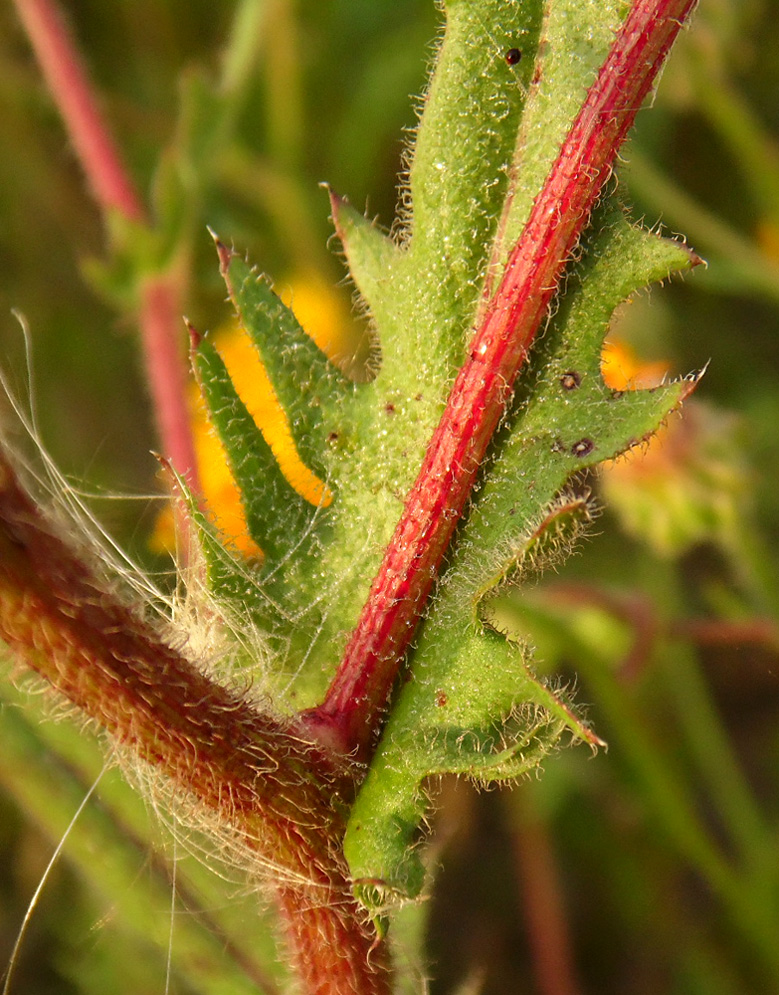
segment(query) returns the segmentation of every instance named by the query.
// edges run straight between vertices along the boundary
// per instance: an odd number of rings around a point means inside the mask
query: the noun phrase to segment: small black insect
[[[517,65],[520,61],[522,57],[521,51],[517,48],[510,48],[505,54],[505,59],[508,65],[511,66]]]

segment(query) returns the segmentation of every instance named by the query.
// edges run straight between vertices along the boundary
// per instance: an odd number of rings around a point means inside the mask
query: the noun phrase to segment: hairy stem
[[[566,265],[611,169],[616,155],[679,30],[695,5],[695,0],[635,0],[535,202],[520,239],[510,255],[500,284],[485,312],[447,402],[363,610],[323,704],[303,716],[311,731],[335,750],[366,757],[375,737],[387,697],[423,613],[425,604],[492,437],[510,399],[515,379],[547,311]]]
[[[148,220],[144,206],[126,169],[100,110],[86,70],[59,10],[54,0],[15,0],[16,7],[52,96],[57,106],[94,198],[107,223],[113,211],[130,222],[146,224]],[[177,274],[169,273],[149,277],[139,289],[139,319],[146,370],[159,436],[164,450],[179,473],[197,490],[197,467],[184,386],[187,376]]]
[[[181,340],[181,333],[184,326],[181,315],[183,310],[179,282],[171,273],[147,277],[141,286],[139,323],[148,384],[160,440],[173,468],[185,479],[190,489],[197,494],[200,490],[190,411],[187,403],[186,387],[190,377]]]
[[[116,209],[124,217],[139,222],[145,221],[145,209],[123,165],[117,148],[103,120],[85,68],[78,54],[58,8],[51,0],[15,0],[17,10],[51,94],[56,103],[88,182],[92,195],[104,214]]]
[[[0,636],[17,655],[115,738],[165,775],[177,793],[193,799],[231,841],[250,874],[274,884],[296,964],[307,995],[385,995],[389,986],[386,953],[352,897],[341,845],[351,782],[345,774],[334,773],[329,761],[288,722],[258,710],[248,699],[213,682],[110,591],[59,537],[20,485],[11,464],[0,454]]]

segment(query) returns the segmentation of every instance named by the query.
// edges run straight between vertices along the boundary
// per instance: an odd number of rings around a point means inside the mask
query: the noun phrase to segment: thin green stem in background
[[[666,227],[675,230],[683,230],[698,252],[710,258],[711,274],[703,274],[702,279],[715,287],[720,285],[732,291],[759,295],[773,302],[779,302],[779,264],[759,248],[755,242],[730,226],[684,191],[676,183],[633,147],[624,175],[630,189],[639,201],[658,213]]]
[[[775,984],[779,982],[779,948],[775,942],[777,914],[775,904],[776,889],[755,880],[756,867],[727,857],[713,830],[708,827],[696,805],[705,796],[698,782],[689,785],[683,766],[673,754],[673,741],[667,744],[652,728],[653,722],[642,713],[630,692],[630,686],[620,682],[617,669],[602,653],[578,633],[568,613],[550,616],[523,609],[519,619],[528,618],[533,632],[550,638],[556,644],[564,638],[565,656],[575,661],[601,715],[602,730],[631,767],[637,780],[637,788],[649,811],[682,857],[700,874],[728,912],[729,922],[749,943]],[[680,688],[686,673],[674,680],[668,690],[680,696],[679,709],[687,741],[694,741],[694,752],[706,768],[706,777],[717,778],[716,762],[701,757],[707,748],[706,735],[713,735],[714,758],[724,765],[723,775],[746,806],[745,816],[734,810],[731,798],[722,799],[719,786],[715,786],[715,803],[724,803],[724,818],[745,850],[752,844],[766,857],[766,834],[720,729],[711,730],[716,723],[706,691],[693,679],[691,687]],[[666,667],[673,668],[676,658],[669,654]],[[692,705],[692,715],[683,714],[683,706]],[[569,599],[564,597],[561,603],[570,608]],[[764,873],[768,862],[764,859],[761,868]]]
[[[106,763],[100,771],[90,787],[89,787],[67,826],[62,833],[34,892],[23,920],[11,953],[3,987],[3,995],[8,995],[23,942],[40,897],[49,877],[59,858],[73,828],[97,788],[108,765]]]
[[[269,0],[241,0],[236,8],[228,39],[223,52],[220,88],[223,94],[232,96],[244,90],[257,71],[264,26],[268,15]]]
[[[296,176],[300,174],[305,130],[301,74],[300,46],[302,41],[298,36],[295,0],[267,0],[267,31],[264,66],[267,124],[267,139],[270,158],[283,169]]]
[[[733,156],[740,169],[742,179],[749,187],[762,220],[768,221],[779,227],[779,146],[768,133],[751,106],[741,95],[732,82],[721,71],[713,70],[703,52],[695,52],[689,59],[691,82],[695,92],[696,103]]]
[[[693,648],[686,642],[679,640],[669,641],[658,648],[657,658],[679,727],[687,744],[704,786],[714,805],[722,825],[730,837],[736,858],[746,878],[751,879],[757,896],[761,894],[766,917],[779,913],[779,895],[774,833],[770,831],[734,751]],[[678,616],[683,610],[683,600],[677,568],[672,562],[655,560],[645,574],[652,595],[670,617]]]
[[[695,811],[689,788],[669,753],[649,732],[645,721],[630,702],[612,673],[583,646],[571,646],[571,652],[579,664],[615,737],[615,744],[620,746],[639,779],[642,794],[650,805],[655,817],[683,856],[701,873],[728,910],[731,924],[748,939],[775,981],[779,983],[779,949],[776,944],[776,920],[773,910],[755,903],[752,882],[746,879],[728,862]]]

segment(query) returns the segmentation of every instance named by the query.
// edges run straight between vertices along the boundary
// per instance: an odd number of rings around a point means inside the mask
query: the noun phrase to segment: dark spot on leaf
[[[581,382],[581,375],[575,371],[569,371],[560,376],[560,383],[563,389],[567,391],[573,390],[579,387]]]
[[[511,66],[517,65],[520,61],[522,57],[521,51],[517,48],[510,48],[505,55],[505,59],[508,65]]]
[[[332,430],[327,437],[327,442],[333,443],[337,441],[339,437],[338,433]]]
[[[439,707],[443,707],[447,704],[448,700],[448,695],[442,690],[440,689],[436,691],[436,705]]]
[[[422,401],[423,397],[424,396],[420,393],[419,393],[415,395],[414,400],[417,401]]]
[[[396,410],[395,405],[391,403],[387,403],[384,409],[387,414],[394,414]]]
[[[594,448],[594,442],[588,438],[582,438],[571,447],[571,452],[574,456],[583,457],[591,453]]]

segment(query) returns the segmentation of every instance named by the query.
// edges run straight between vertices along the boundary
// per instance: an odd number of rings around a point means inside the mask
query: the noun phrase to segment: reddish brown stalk
[[[116,147],[101,115],[86,72],[58,9],[50,0],[15,0],[16,7],[52,96],[56,102],[95,199],[105,215],[114,210],[131,220],[141,222],[145,221],[145,210],[123,166]]]
[[[113,211],[126,219],[139,224],[147,223],[146,211],[120,156],[99,107],[85,68],[58,8],[52,0],[15,0],[16,7],[52,96],[56,103],[94,198],[107,221]],[[140,288],[139,318],[147,373],[160,440],[176,468],[197,491],[197,467],[184,386],[187,374],[176,277],[171,274],[159,274],[148,279]]]
[[[538,196],[520,239],[511,254],[499,286],[472,341],[467,359],[458,375],[416,481],[406,499],[403,512],[339,668],[322,705],[303,716],[312,732],[335,750],[367,757],[392,685],[416,629],[445,552],[465,505],[494,431],[511,396],[514,382],[600,191],[611,172],[614,159],[679,30],[695,5],[695,0],[635,0]]]
[[[389,995],[386,952],[353,898],[342,853],[343,819],[352,783],[343,775],[334,775],[330,762],[287,721],[259,711],[244,697],[215,683],[152,631],[149,625],[106,589],[81,559],[60,539],[19,484],[11,466],[0,454],[0,636],[18,656],[110,734],[168,777],[175,790],[197,800],[225,832],[230,832],[256,874],[275,885],[292,952],[306,995]]]
[[[579,995],[581,989],[577,980],[572,947],[566,916],[565,904],[556,857],[548,826],[536,811],[532,793],[519,791],[516,803],[517,824],[512,835],[520,888],[520,901],[525,921],[538,995]]]
[[[139,322],[146,368],[146,376],[153,404],[159,437],[172,466],[183,478],[194,493],[199,494],[200,488],[191,418],[186,391],[189,373],[181,338],[183,327],[179,281],[167,273],[147,277],[141,288]]]

